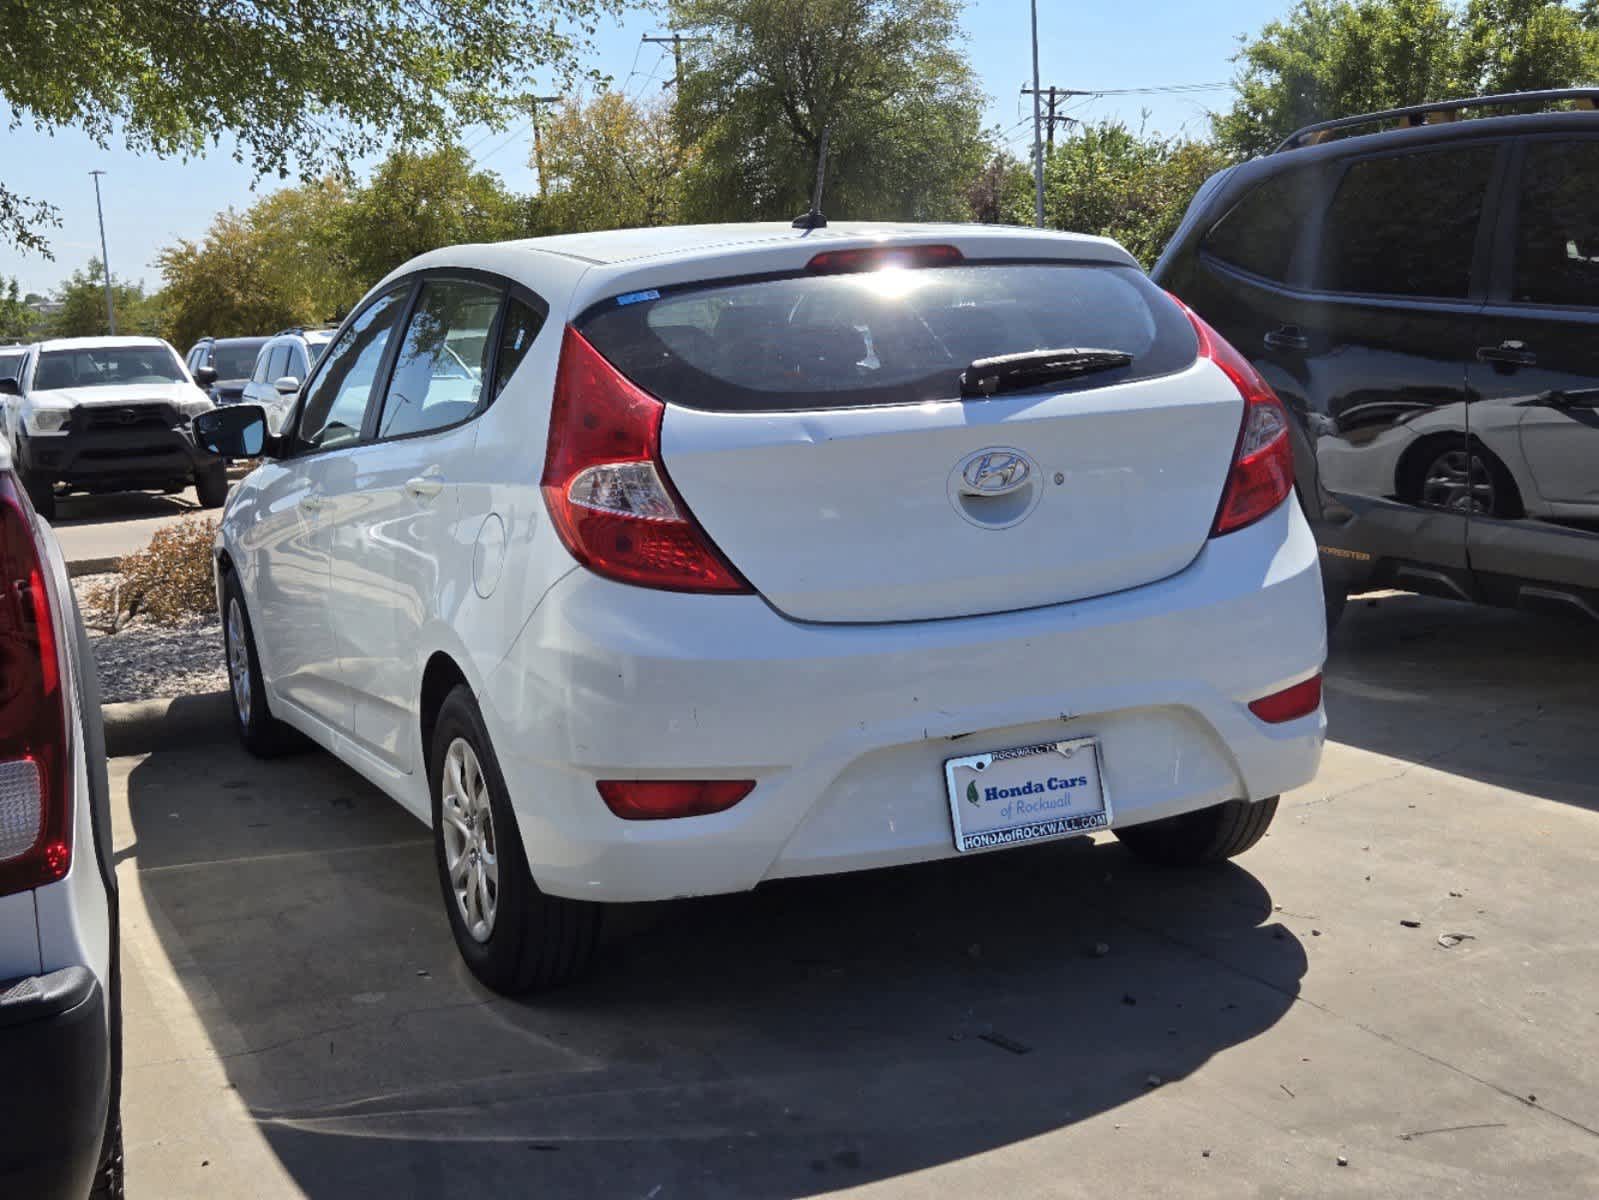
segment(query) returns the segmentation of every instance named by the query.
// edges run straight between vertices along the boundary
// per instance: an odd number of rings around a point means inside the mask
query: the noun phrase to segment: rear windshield
[[[174,352],[163,344],[46,351],[41,353],[34,371],[33,391],[112,385],[149,384],[181,381],[184,377]]]
[[[1123,351],[1133,356],[1131,365],[1045,386],[1053,392],[1090,388],[1170,373],[1191,364],[1198,348],[1195,334],[1181,311],[1136,268],[1078,264],[1004,264],[885,270],[856,274],[803,276],[634,293],[597,304],[580,319],[577,327],[594,346],[634,382],[667,402],[712,411],[761,411],[872,406],[959,398],[961,375],[973,360],[1033,350],[1073,348]]]
[[[220,380],[246,379],[252,374],[259,349],[264,344],[265,339],[220,343],[214,345],[210,364]]]

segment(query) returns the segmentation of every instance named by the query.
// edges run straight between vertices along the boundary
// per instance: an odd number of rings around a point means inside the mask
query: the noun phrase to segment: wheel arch
[[[425,775],[431,774],[432,766],[430,759],[433,735],[439,712],[447,696],[458,686],[465,686],[475,697],[477,694],[465,672],[452,655],[443,650],[435,650],[427,660],[422,676],[418,709],[420,745],[420,759]]]

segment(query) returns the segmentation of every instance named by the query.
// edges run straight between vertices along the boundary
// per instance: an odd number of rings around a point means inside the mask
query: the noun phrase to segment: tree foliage
[[[694,220],[775,219],[795,216],[809,205],[823,132],[830,131],[824,211],[832,217],[903,219],[961,218],[967,214],[964,189],[983,164],[980,119],[982,98],[959,42],[958,0],[797,0],[779,5],[763,0],[674,0],[673,27],[710,39],[690,46],[677,109],[684,140],[699,146],[699,158],[684,174],[684,213]]]
[[[0,95],[17,120],[44,130],[79,127],[103,146],[114,140],[164,156],[200,154],[226,132],[238,137],[236,156],[264,175],[285,176],[293,165],[314,178],[330,165],[346,165],[392,142],[403,144],[445,136],[468,124],[500,121],[518,106],[532,76],[556,70],[571,76],[580,39],[592,34],[597,13],[618,11],[616,0],[372,0],[251,0],[247,3],[192,4],[158,0],[9,0],[0,9]],[[11,189],[14,174],[0,185],[0,239],[40,249],[54,210]]]
[[[365,186],[356,189],[337,224],[350,268],[363,289],[410,258],[435,248],[459,243],[496,241],[526,235],[529,216],[527,202],[509,191],[496,174],[476,169],[466,151],[454,145],[425,151],[402,148],[383,161]]]
[[[100,258],[91,258],[86,267],[74,271],[55,293],[62,307],[32,331],[40,337],[101,336],[109,333],[105,294],[105,270]],[[111,292],[116,321],[116,332],[120,335],[161,336],[166,326],[161,295],[147,296],[142,283],[130,283],[113,275]]]
[[[682,175],[696,154],[679,141],[671,108],[663,102],[644,106],[614,91],[603,91],[589,101],[570,100],[559,110],[543,135],[543,170],[549,192],[540,206],[540,225],[552,230],[575,231],[661,225],[678,221],[682,206]]]
[[[1232,152],[1247,156],[1266,152],[1296,129],[1316,121],[1436,100],[1502,92],[1569,86],[1599,79],[1599,7],[1589,3],[1579,7],[1556,0],[1299,0],[1284,18],[1266,25],[1257,38],[1245,41],[1236,60],[1238,97],[1231,109],[1214,120],[1217,138]]]
[[[313,325],[338,317],[363,290],[350,271],[339,224],[348,201],[346,187],[332,178],[303,187],[282,189],[258,201],[242,214],[229,210],[217,215],[202,241],[179,240],[158,253],[157,264],[162,271],[169,338],[183,347],[202,336],[252,336],[294,325]]]
[[[36,323],[36,315],[28,306],[28,301],[22,296],[18,279],[0,277],[0,343],[26,339]]]
[[[1114,238],[1146,266],[1151,265],[1175,230],[1199,184],[1230,161],[1225,152],[1213,142],[1144,134],[1113,118],[1080,127],[1073,136],[1058,141],[1045,161],[1045,220],[1048,227]],[[1034,216],[1034,182],[1031,170],[1013,158],[1004,163],[1002,219],[1018,224],[1031,224]]]

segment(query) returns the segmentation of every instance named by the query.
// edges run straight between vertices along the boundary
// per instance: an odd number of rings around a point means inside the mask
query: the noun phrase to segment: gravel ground
[[[104,703],[111,703],[227,690],[227,679],[220,622],[213,618],[198,618],[177,626],[157,625],[141,619],[113,635],[90,627],[89,637],[98,668]],[[114,575],[83,576],[73,582],[82,608],[88,614],[87,594],[96,584],[113,582]]]

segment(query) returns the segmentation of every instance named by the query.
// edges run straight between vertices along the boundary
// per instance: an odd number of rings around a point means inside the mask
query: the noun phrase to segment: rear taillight
[[[1272,512],[1293,490],[1293,463],[1287,411],[1263,377],[1247,359],[1193,311],[1177,299],[1194,328],[1199,340],[1199,356],[1210,360],[1231,379],[1246,403],[1231,467],[1210,535],[1217,536],[1241,529]]]
[[[61,661],[54,620],[58,599],[35,537],[32,511],[9,474],[0,474],[0,896],[26,890],[64,878],[71,863],[71,790]]]
[[[731,808],[750,793],[756,784],[751,780],[601,780],[596,784],[600,795],[613,814],[626,820],[659,820],[711,814]]]
[[[1320,706],[1322,698],[1322,675],[1318,673],[1310,678],[1280,691],[1250,702],[1249,707],[1256,717],[1267,723],[1281,723],[1311,714]]]
[[[747,592],[750,587],[729,565],[693,519],[670,482],[660,458],[660,430],[666,406],[628,381],[570,325],[565,331],[555,385],[542,490],[557,533],[576,560],[599,575],[640,586],[691,592]]]

